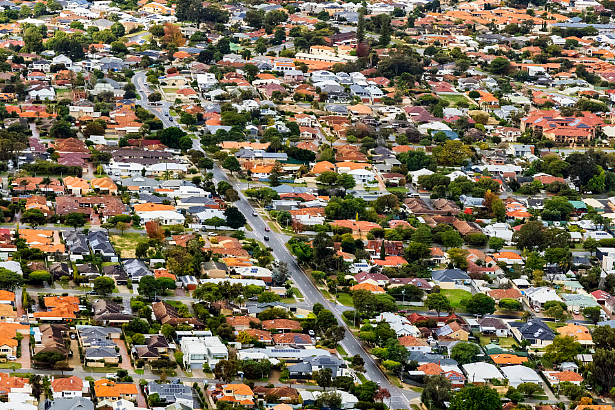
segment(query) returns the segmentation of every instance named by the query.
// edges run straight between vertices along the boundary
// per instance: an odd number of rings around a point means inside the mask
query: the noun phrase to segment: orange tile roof
[[[141,212],[162,211],[171,211],[175,210],[175,206],[171,205],[158,204],[152,203],[145,203],[141,204],[135,204],[134,207],[135,212]]]
[[[246,396],[253,395],[253,391],[252,390],[248,385],[241,383],[238,384],[228,384],[223,386],[224,391],[225,390],[232,390],[234,395],[242,395]]]
[[[315,174],[320,174],[327,171],[334,172],[335,172],[335,165],[332,163],[328,161],[320,161],[315,164],[312,169],[311,172]]]
[[[117,186],[110,177],[104,177],[100,178],[96,178],[90,181],[92,187],[104,190],[117,190]]]
[[[558,372],[550,373],[549,376],[555,378],[561,382],[567,381],[570,382],[580,382],[584,380],[582,375],[573,371],[561,371],[563,372]]]
[[[86,180],[83,179],[78,177],[68,176],[69,177],[65,177],[63,181],[65,186],[72,188],[87,189],[90,187]]]
[[[522,257],[518,254],[513,252],[509,252],[505,251],[506,252],[502,252],[493,254],[494,259],[518,259],[522,259]]]
[[[427,363],[418,367],[417,370],[425,373],[425,375],[438,375],[442,373],[443,371],[439,364],[433,363]]]
[[[383,293],[385,292],[383,288],[379,286],[367,282],[363,282],[355,285],[350,288],[351,291],[362,290],[366,290],[373,293]]]
[[[75,391],[82,391],[83,387],[83,380],[76,376],[72,376],[70,377],[53,379],[51,382],[51,387],[54,392]]]
[[[592,337],[587,327],[581,325],[571,324],[566,324],[565,326],[557,328],[558,333],[564,336],[571,336],[580,341],[591,341]]]
[[[104,378],[94,382],[95,393],[98,398],[115,397],[120,397],[126,395],[137,395],[138,391],[136,385],[132,383],[116,383]]]
[[[500,365],[508,364],[509,365],[518,365],[528,361],[527,357],[523,357],[511,354],[496,354],[490,355],[491,359],[497,364]]]
[[[403,336],[398,339],[399,343],[403,346],[428,346],[428,344],[423,340],[409,335],[407,336]]]
[[[4,290],[0,290],[0,300],[5,301],[9,301],[14,302],[15,300],[15,294],[12,292]]]

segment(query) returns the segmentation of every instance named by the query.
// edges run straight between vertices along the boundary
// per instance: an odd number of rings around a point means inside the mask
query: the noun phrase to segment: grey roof
[[[602,321],[597,323],[597,326],[608,326],[612,328],[615,328],[615,320],[608,320],[606,321]]]
[[[180,378],[170,380],[170,383],[160,384],[153,381],[150,381],[147,386],[148,393],[149,395],[157,393],[161,399],[169,403],[175,403],[177,399],[192,400],[193,398],[193,392],[192,387],[186,386],[181,383]]]
[[[531,340],[553,340],[555,336],[554,332],[543,322],[537,319],[532,319],[525,323],[513,322],[510,323],[511,326],[518,328],[524,339]]]
[[[111,333],[121,333],[121,329],[109,327],[91,326],[84,326],[78,328],[81,340],[83,341],[83,344],[92,346],[103,347],[113,347],[117,344],[109,337]]]
[[[165,198],[147,193],[140,193],[139,195],[139,199],[140,201],[144,201],[150,203],[158,204],[162,204],[165,199],[169,200],[169,198]]]
[[[285,184],[275,187],[271,188],[279,194],[292,193],[300,194],[303,193],[311,193],[310,189],[309,189],[305,187],[296,187]]]
[[[312,371],[312,367],[310,363],[307,363],[304,362],[289,366],[288,367],[289,372],[298,373],[311,373]]]
[[[478,323],[483,327],[493,327],[497,329],[506,329],[508,328],[506,324],[504,323],[502,319],[497,318],[493,317],[485,317],[480,319],[479,318]]]
[[[58,398],[51,400],[47,399],[39,404],[39,409],[44,410],[94,410],[94,405],[92,401],[88,398],[84,397],[74,397],[70,398]]]
[[[114,254],[115,252],[113,247],[110,242],[106,232],[102,231],[91,231],[88,235],[88,241],[91,247],[94,252],[101,252],[107,254]]]
[[[197,204],[202,205],[200,204],[211,205],[217,205],[216,201],[211,198],[203,196],[198,196],[200,197],[192,197],[186,198],[181,200],[182,204]]]
[[[445,269],[443,270],[438,270],[432,271],[432,278],[435,280],[442,282],[442,281],[447,282],[458,280],[469,280],[470,278],[466,273],[459,269]]]
[[[128,275],[132,278],[139,278],[152,274],[142,261],[138,259],[129,259],[123,262],[124,268]]]
[[[88,253],[89,249],[87,241],[86,236],[80,232],[72,231],[69,232],[65,231],[63,233],[65,243],[71,253]]]
[[[423,353],[418,351],[409,351],[408,361],[415,361],[420,364],[431,363],[437,363],[443,365],[458,365],[458,362],[454,360],[449,358],[445,358],[442,354]]]
[[[118,357],[118,354],[115,349],[115,343],[113,347],[106,347],[98,346],[94,347],[86,348],[85,357],[88,358],[101,358],[114,357]]]

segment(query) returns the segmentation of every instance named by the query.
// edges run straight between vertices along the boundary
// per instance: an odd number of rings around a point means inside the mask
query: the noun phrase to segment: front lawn
[[[386,190],[392,193],[400,192],[403,193],[407,193],[409,190],[407,188],[403,187],[387,187]]]
[[[465,290],[459,289],[444,289],[440,292],[448,298],[450,302],[452,307],[456,308],[460,307],[461,302],[462,300],[471,298],[472,296],[471,292]]]
[[[353,300],[351,295],[347,293],[339,293],[338,292],[337,297],[338,302],[346,306],[354,306]]]

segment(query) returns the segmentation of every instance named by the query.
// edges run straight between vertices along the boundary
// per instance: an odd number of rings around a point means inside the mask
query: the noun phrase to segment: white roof
[[[164,219],[178,219],[185,220],[185,217],[180,213],[174,211],[168,210],[164,210],[162,211],[156,211],[140,212],[139,214],[142,218],[147,219],[155,219],[159,218]]]
[[[528,367],[521,365],[515,365],[511,366],[505,366],[501,368],[501,370],[509,381],[511,385],[529,382],[533,383],[542,384],[542,380],[538,374],[532,369]]]
[[[493,379],[503,379],[503,376],[495,365],[489,363],[479,362],[462,365],[462,367],[467,376],[469,383],[480,382],[484,382]]]
[[[526,295],[534,301],[543,304],[549,301],[562,301],[560,297],[559,297],[554,289],[547,287],[541,287],[535,288],[531,287],[525,291]]]

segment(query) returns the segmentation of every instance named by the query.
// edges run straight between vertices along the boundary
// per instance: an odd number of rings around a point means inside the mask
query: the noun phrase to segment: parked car
[[[257,217],[258,216],[258,212],[254,211],[253,210],[252,215],[253,217]]]
[[[13,361],[17,360],[17,357],[13,355],[7,355],[7,360]]]
[[[267,232],[271,231],[270,230],[270,229],[267,225],[265,228],[266,233]]]

